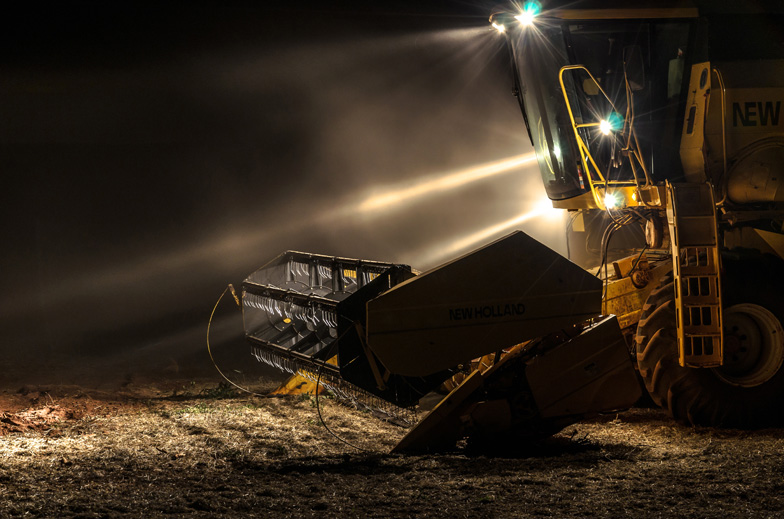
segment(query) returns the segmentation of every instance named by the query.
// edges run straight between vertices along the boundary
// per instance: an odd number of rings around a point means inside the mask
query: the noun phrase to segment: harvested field
[[[334,432],[363,451],[342,444],[324,430],[311,397],[243,397],[221,387],[185,384],[174,387],[140,387],[105,393],[74,387],[25,388],[22,392],[4,392],[0,398],[2,433],[0,437],[0,516],[5,517],[316,517],[619,517],[780,517],[784,510],[784,429],[749,432],[691,428],[673,424],[658,410],[638,409],[572,426],[550,440],[506,457],[489,457],[458,452],[440,455],[404,456],[386,454],[406,430],[321,398],[323,417]]]

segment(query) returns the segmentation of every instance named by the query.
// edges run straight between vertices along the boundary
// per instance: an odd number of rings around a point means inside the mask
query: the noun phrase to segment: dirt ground
[[[334,433],[363,451],[339,442],[323,428],[312,397],[243,396],[216,384],[172,383],[166,386],[141,386],[103,393],[78,387],[29,387],[0,393],[0,517],[621,517],[784,517],[784,430],[742,431],[691,428],[672,424],[660,410],[637,409],[571,426],[555,437],[509,457],[488,457],[460,452],[436,455],[407,456],[386,454],[407,430],[322,398],[320,403],[325,422]]]

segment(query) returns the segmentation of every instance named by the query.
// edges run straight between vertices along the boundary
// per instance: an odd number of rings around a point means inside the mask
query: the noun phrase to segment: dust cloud
[[[368,197],[532,152],[511,89],[502,42],[487,28],[485,7],[443,1],[434,7],[362,12],[354,2],[333,8],[274,9],[228,7],[217,14],[197,3],[190,10],[127,8],[118,12],[77,5],[67,12],[29,13],[5,33],[6,49],[0,56],[0,165],[7,183],[4,206],[9,216],[3,230],[0,377],[10,384],[32,379],[56,383],[94,381],[116,385],[138,376],[196,376],[212,372],[204,341],[209,313],[227,283],[238,283],[253,270],[286,249],[405,263],[424,270],[450,258],[432,252],[491,229],[486,243],[514,229],[498,227],[539,205],[544,194],[533,163],[428,194],[372,213],[357,209]],[[269,375],[247,353],[238,309],[226,299],[217,309],[212,342],[227,370],[249,377]],[[563,227],[534,217],[517,225],[557,250],[562,249]]]

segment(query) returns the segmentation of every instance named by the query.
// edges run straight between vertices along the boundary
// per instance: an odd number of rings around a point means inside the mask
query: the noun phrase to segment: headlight
[[[622,200],[621,196],[617,193],[611,192],[607,192],[604,198],[604,202],[605,208],[609,210],[619,208],[621,205]]]

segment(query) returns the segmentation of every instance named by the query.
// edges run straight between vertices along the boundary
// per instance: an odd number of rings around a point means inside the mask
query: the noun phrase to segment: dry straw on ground
[[[324,420],[340,437],[365,450],[356,451],[326,433],[310,397],[264,398],[239,396],[222,388],[168,387],[99,394],[78,388],[28,388],[23,394],[5,392],[0,400],[5,435],[0,437],[0,517],[372,517],[719,517],[781,517],[784,506],[784,430],[747,432],[688,428],[674,424],[659,410],[634,410],[572,426],[548,441],[503,456],[489,457],[462,452],[422,456],[386,455],[405,430],[322,398]]]

